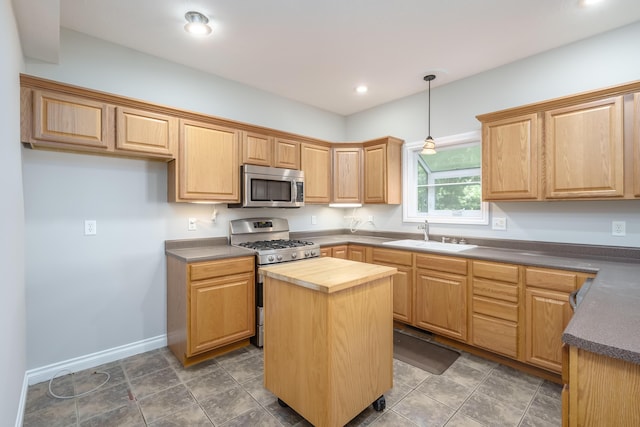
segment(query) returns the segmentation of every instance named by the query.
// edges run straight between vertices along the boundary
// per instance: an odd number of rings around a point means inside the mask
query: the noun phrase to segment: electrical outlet
[[[373,223],[374,222],[374,218],[373,215],[369,215],[368,217],[368,221],[369,223]]]
[[[97,221],[95,220],[85,220],[84,223],[84,234],[87,235],[96,235],[97,233]]]
[[[197,219],[195,218],[189,218],[188,221],[188,231],[196,231],[197,229]]]
[[[317,225],[317,217],[314,215],[312,215],[311,218],[311,224],[313,225]]]
[[[492,229],[495,230],[506,230],[507,228],[507,221],[506,217],[493,217],[492,220]]]
[[[611,232],[612,236],[625,236],[626,234],[626,222],[624,221],[612,221],[612,230]]]

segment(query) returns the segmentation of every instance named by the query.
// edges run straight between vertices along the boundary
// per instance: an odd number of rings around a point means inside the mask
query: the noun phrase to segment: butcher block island
[[[373,403],[375,410],[384,410],[384,393],[392,388],[393,362],[392,277],[397,272],[395,268],[327,257],[261,267],[258,272],[264,277],[265,342],[264,347],[264,386],[275,394],[282,405],[286,404],[316,427],[343,426]]]

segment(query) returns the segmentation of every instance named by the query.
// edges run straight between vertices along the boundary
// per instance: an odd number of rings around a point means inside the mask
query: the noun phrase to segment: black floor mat
[[[434,374],[439,375],[443,373],[458,357],[459,353],[434,343],[407,334],[394,329],[393,335],[394,339],[394,358],[405,362]]]

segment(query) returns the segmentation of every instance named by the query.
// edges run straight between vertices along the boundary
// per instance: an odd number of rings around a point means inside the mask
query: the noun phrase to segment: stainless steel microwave
[[[235,208],[269,207],[284,208],[296,208],[304,206],[304,171],[252,165],[241,165],[241,202],[237,204],[229,204],[228,207]]]

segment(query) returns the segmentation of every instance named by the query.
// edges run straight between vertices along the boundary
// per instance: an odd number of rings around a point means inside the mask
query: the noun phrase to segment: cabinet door
[[[560,373],[562,369],[562,334],[572,316],[572,312],[569,302],[569,297],[567,293],[531,288],[527,288],[525,297],[526,327],[526,344],[525,355],[526,361],[544,368]]]
[[[299,170],[300,168],[300,146],[299,142],[295,141],[280,139],[275,139],[275,152],[274,167],[285,168]]]
[[[464,276],[422,269],[416,269],[416,294],[415,325],[456,339],[467,340],[467,306],[466,302],[467,290],[467,278]]]
[[[171,166],[177,162],[177,170],[174,177],[179,192],[177,200],[206,200],[226,202],[239,202],[239,159],[238,155],[239,139],[239,132],[233,129],[197,122],[182,120],[180,124],[180,136],[179,159],[170,163],[170,201],[172,190],[171,185],[174,181]]]
[[[246,338],[255,334],[255,315],[254,276],[251,272],[243,274],[195,282],[190,285],[189,306],[189,339],[188,348],[189,356]]]
[[[348,249],[347,245],[339,245],[341,246],[336,246],[332,248],[332,252],[331,256],[334,258],[347,259],[348,253]]]
[[[351,260],[361,262],[368,262],[367,251],[367,247],[352,245],[348,245],[348,259]]]
[[[411,252],[397,250],[377,248],[373,248],[371,255],[371,262],[375,264],[385,265],[397,268],[398,272],[393,277],[393,314],[394,319],[402,322],[409,323],[413,323],[413,301],[414,297],[413,284],[414,279],[413,260],[413,256]]]
[[[259,134],[254,132],[242,132],[242,163],[264,166],[271,166],[273,162],[273,153],[274,149],[273,138],[266,135]]]
[[[398,268],[398,272],[392,277],[393,291],[393,318],[396,320],[407,323],[412,323],[413,280],[413,268],[390,264],[386,264],[389,266]]]
[[[64,95],[52,92],[33,90],[33,125],[31,142],[36,145],[74,149],[87,149],[91,151],[104,151],[113,150],[114,143],[113,118],[113,107],[103,103],[93,101],[79,97]]]
[[[490,122],[483,123],[482,160],[482,193],[483,200],[510,200],[537,199],[539,195],[539,139],[537,114],[530,114],[522,116]]]
[[[149,157],[173,158],[178,142],[178,120],[173,117],[161,114],[152,113],[147,111],[123,107],[116,107],[116,150],[138,154],[145,154]]]
[[[305,184],[304,193],[305,203],[330,203],[331,176],[331,157],[330,148],[324,146],[309,144],[301,144],[301,169],[304,173]]]
[[[546,189],[545,198],[564,198],[622,197],[624,192],[623,161],[623,96],[548,111],[545,115],[545,127]]]
[[[386,175],[387,156],[386,147],[386,143],[374,146],[364,147],[364,162],[365,166],[364,181],[364,203],[386,203],[387,184]]]
[[[333,183],[332,202],[337,203],[362,203],[362,163],[363,153],[362,148],[352,147],[354,148],[343,148],[333,147]]]
[[[640,197],[640,93],[636,93],[634,96],[633,131],[633,179],[634,197]]]

